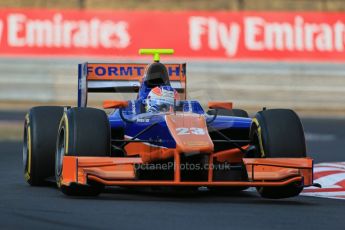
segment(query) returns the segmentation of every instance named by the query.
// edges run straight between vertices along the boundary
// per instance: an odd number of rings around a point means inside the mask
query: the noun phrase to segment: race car
[[[251,119],[246,111],[232,108],[232,102],[221,102],[213,101],[208,103],[208,111],[205,111],[200,103],[194,100],[187,100],[186,63],[160,63],[160,55],[174,54],[172,49],[140,49],[138,53],[155,56],[151,64],[137,63],[84,63],[78,65],[78,106],[73,108],[66,106],[43,106],[31,108],[25,119],[23,153],[24,175],[27,182],[33,186],[45,184],[46,181],[53,180],[65,195],[86,195],[91,196],[100,194],[106,186],[117,186],[141,188],[168,188],[172,190],[197,190],[202,187],[211,190],[233,191],[255,187],[261,196],[267,198],[285,198],[298,195],[307,186],[319,186],[313,183],[313,160],[306,156],[306,147],[302,124],[296,113],[289,109],[262,109]],[[103,108],[111,112],[107,114],[104,110],[87,107],[88,94],[98,92],[137,92],[137,97],[132,100],[107,100],[103,102]]]

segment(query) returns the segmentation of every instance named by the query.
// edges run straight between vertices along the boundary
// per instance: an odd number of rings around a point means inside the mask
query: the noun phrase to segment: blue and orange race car
[[[294,111],[287,109],[265,109],[257,113],[254,118],[249,118],[246,111],[232,108],[232,102],[209,102],[207,113],[198,101],[186,99],[186,64],[161,64],[160,54],[173,54],[172,49],[141,49],[138,53],[155,55],[152,64],[120,63],[89,63],[79,64],[78,83],[78,107],[41,106],[32,108],[26,116],[25,122],[23,152],[24,173],[26,181],[32,186],[44,184],[48,180],[55,180],[62,192],[68,195],[99,195],[105,186],[111,186],[182,189],[195,190],[202,187],[212,190],[241,190],[254,186],[263,198],[284,198],[298,195],[304,187],[313,185],[313,161],[307,156],[303,128],[299,118]],[[87,107],[87,95],[95,92],[137,92],[136,99],[128,101],[110,100],[104,101],[103,108],[113,110],[108,116],[103,110]]]

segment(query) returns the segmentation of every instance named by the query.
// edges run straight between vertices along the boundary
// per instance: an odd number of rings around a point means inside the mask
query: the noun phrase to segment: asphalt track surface
[[[45,187],[31,187],[24,182],[22,171],[22,163],[21,142],[0,142],[0,169],[2,174],[0,178],[0,229],[165,229],[261,229],[345,229],[345,200],[340,200],[301,196],[282,200],[261,199],[255,192],[244,192],[229,194],[220,194],[208,192],[175,194],[169,193],[154,193],[115,188],[110,188],[97,198],[74,198],[66,197],[52,185]],[[319,162],[345,161],[343,146],[345,142],[345,120],[305,118],[303,122],[306,133],[309,155]],[[0,113],[0,119],[9,118],[13,120],[15,116],[10,116]],[[16,114],[17,118],[21,119],[21,115]]]

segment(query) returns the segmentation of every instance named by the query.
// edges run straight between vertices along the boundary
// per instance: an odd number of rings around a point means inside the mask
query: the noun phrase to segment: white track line
[[[332,167],[328,167],[324,166],[326,167],[314,167],[314,174],[316,173],[328,171],[344,171],[345,173],[345,169]]]
[[[341,196],[345,196],[345,191],[340,191],[342,192],[318,192],[304,193],[301,195],[308,196],[312,196],[325,198],[340,199],[345,199],[344,197],[338,197]]]
[[[345,164],[341,163],[321,163],[314,166],[317,167],[334,167],[335,169],[337,168],[341,168],[345,170]]]

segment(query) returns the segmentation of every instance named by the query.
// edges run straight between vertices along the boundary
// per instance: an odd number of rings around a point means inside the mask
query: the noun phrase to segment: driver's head
[[[158,86],[152,89],[149,93],[146,100],[146,111],[149,112],[160,112],[171,111],[174,105],[174,100],[179,100],[179,95],[176,90],[175,90],[170,86],[162,86],[158,87]]]

